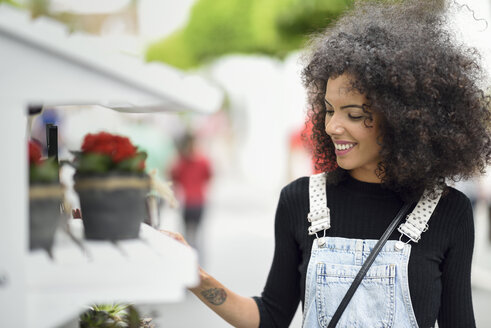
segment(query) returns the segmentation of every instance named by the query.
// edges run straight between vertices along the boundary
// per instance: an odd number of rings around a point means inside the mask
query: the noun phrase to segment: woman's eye
[[[326,116],[333,116],[334,112],[334,110],[326,110]]]
[[[350,119],[357,120],[361,119],[365,116],[361,115],[354,115],[350,114],[348,115]]]

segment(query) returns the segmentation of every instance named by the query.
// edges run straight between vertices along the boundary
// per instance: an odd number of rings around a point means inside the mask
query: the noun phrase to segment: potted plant
[[[144,173],[146,153],[138,150],[127,137],[111,134],[104,131],[97,134],[86,134],[80,152],[74,152],[75,158],[73,163],[76,169],[74,177],[74,188],[79,196],[85,235],[86,239],[105,240],[116,240],[138,238],[140,225],[146,215],[146,206],[145,199],[150,189],[150,177]]]
[[[29,141],[28,145],[29,163],[29,248],[32,250],[41,248],[50,252],[53,244],[54,236],[59,223],[61,215],[60,206],[62,201],[63,193],[62,187],[59,183],[58,169],[58,165],[55,158],[42,159],[41,151],[41,147],[33,141]]]
[[[148,318],[141,318],[140,315],[134,306],[127,304],[103,304],[99,305],[93,305],[85,312],[80,315],[79,320],[79,328],[121,328],[125,327],[130,328],[154,328],[155,326],[151,323],[152,319]]]

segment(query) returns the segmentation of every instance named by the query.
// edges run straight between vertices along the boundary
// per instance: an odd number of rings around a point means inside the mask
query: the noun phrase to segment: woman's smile
[[[334,141],[333,139],[333,141],[335,148],[335,152],[337,156],[342,156],[346,154],[352,150],[357,144],[353,142],[343,141]]]

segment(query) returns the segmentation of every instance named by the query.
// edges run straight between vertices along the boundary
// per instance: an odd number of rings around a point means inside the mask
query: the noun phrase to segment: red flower
[[[136,155],[136,147],[133,146],[128,138],[125,137],[121,137],[117,136],[114,141],[115,145],[115,149],[113,153],[112,154],[112,158],[114,162],[118,163],[124,160],[132,157]]]
[[[29,163],[32,164],[40,164],[41,162],[41,148],[37,143],[33,141],[29,141],[28,147],[29,157]]]
[[[126,137],[119,136],[110,134],[106,132],[101,132],[97,134],[87,134],[82,145],[82,151],[85,153],[95,153],[104,154],[110,156],[115,163],[118,163],[126,159],[131,158],[136,155],[137,150],[135,146],[133,146],[130,140]]]

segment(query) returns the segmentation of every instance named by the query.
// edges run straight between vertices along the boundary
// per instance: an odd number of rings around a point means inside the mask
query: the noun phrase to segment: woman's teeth
[[[336,149],[339,150],[346,150],[351,148],[355,146],[355,144],[335,144],[337,143],[334,144]]]

